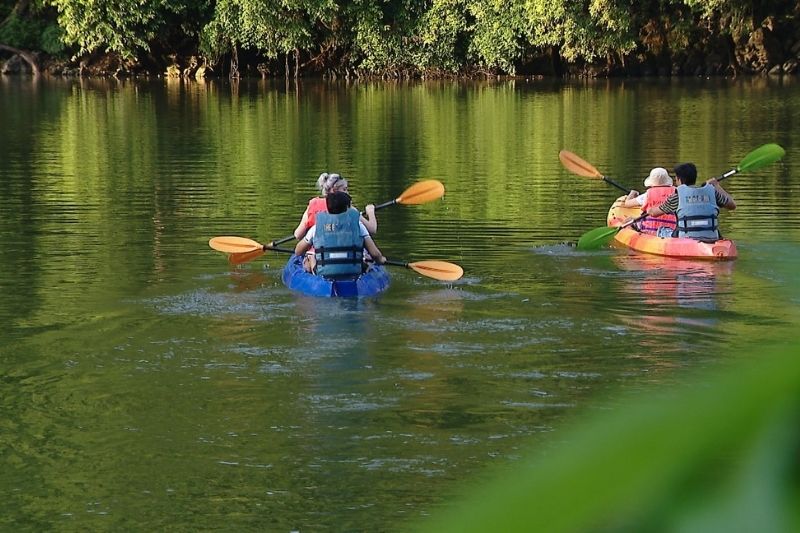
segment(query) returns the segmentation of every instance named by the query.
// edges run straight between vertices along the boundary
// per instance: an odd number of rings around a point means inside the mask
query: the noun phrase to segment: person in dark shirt
[[[720,207],[732,210],[736,208],[734,198],[724,190],[716,179],[710,179],[702,186],[695,186],[697,175],[696,166],[692,163],[683,163],[676,166],[674,170],[679,184],[675,192],[668,197],[659,206],[648,209],[647,214],[654,217],[666,214],[675,214],[677,218],[677,228],[674,236],[716,240],[720,238],[717,222],[717,217]]]

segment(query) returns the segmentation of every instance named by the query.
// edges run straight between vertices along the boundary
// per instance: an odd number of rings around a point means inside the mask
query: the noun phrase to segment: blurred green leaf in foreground
[[[733,363],[710,374],[692,375],[680,386],[650,396],[585,421],[572,429],[554,433],[559,443],[514,464],[491,483],[471,490],[467,499],[454,504],[420,527],[423,531],[486,532],[680,531],[685,532],[800,532],[800,343],[791,343]]]

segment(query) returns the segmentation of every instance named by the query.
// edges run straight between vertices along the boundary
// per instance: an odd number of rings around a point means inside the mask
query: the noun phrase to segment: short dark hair
[[[696,166],[692,163],[681,163],[674,167],[673,171],[683,184],[689,185],[693,185],[696,183],[697,175],[697,171]]]
[[[326,195],[326,205],[328,213],[333,214],[339,214],[344,212],[351,206],[351,198],[347,193],[340,191],[333,192]]]

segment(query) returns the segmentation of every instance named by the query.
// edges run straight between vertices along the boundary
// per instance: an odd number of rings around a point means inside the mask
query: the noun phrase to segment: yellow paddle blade
[[[417,205],[427,203],[440,198],[444,195],[445,191],[444,185],[437,180],[424,180],[416,183],[407,188],[396,200],[397,203],[407,205]]]
[[[261,244],[253,240],[241,237],[231,236],[223,236],[219,237],[215,237],[209,240],[209,246],[213,249],[221,252],[234,254],[235,253],[250,252],[263,248]]]
[[[237,265],[245,263],[253,260],[264,255],[265,251],[264,249],[258,249],[247,252],[239,253],[233,253],[228,256],[228,260],[231,265]]]
[[[559,153],[559,159],[564,167],[571,172],[577,175],[590,178],[602,179],[603,175],[592,165],[575,154],[566,150],[561,150]]]
[[[454,281],[460,279],[463,275],[463,269],[459,266],[455,264],[447,262],[434,260],[427,260],[407,264],[408,267],[422,275],[435,279],[443,281]]]

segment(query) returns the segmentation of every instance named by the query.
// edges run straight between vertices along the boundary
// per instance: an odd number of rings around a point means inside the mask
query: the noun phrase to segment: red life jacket
[[[676,216],[673,214],[664,214],[657,217],[647,217],[639,222],[638,226],[641,232],[655,235],[660,227],[667,227],[674,231],[676,227]],[[657,207],[663,203],[677,189],[673,186],[655,186],[648,189],[647,193],[647,199],[642,207],[643,213],[653,207]]]
[[[310,229],[310,228],[315,226],[316,222],[316,214],[320,212],[327,212],[326,198],[322,197],[315,197],[310,200],[307,207],[307,212],[308,216],[306,229]]]

